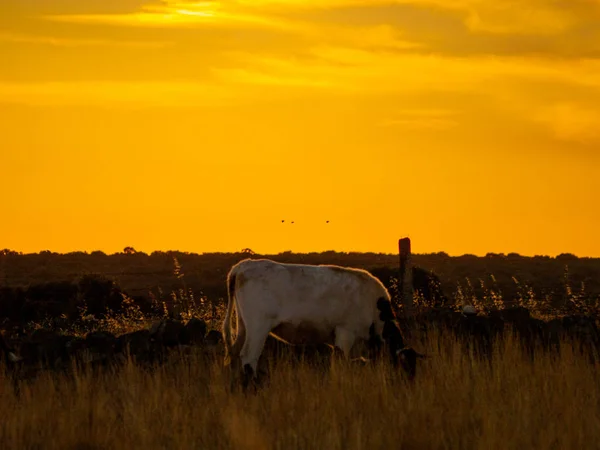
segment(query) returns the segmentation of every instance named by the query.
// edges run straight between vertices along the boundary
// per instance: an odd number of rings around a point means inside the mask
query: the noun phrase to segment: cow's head
[[[416,374],[417,359],[422,359],[427,357],[420,353],[416,352],[413,348],[409,347],[404,348],[396,351],[396,364],[400,364],[408,376],[409,380],[413,380]]]
[[[377,301],[377,309],[380,311],[379,316],[380,320],[384,322],[394,321],[396,318],[395,314],[392,308],[391,302],[387,299],[383,298],[379,298]]]
[[[395,367],[401,366],[411,381],[415,378],[417,359],[424,359],[426,356],[417,352],[412,347],[406,347],[400,328],[395,320],[385,322],[383,332],[383,338],[385,339],[388,349],[392,364]]]

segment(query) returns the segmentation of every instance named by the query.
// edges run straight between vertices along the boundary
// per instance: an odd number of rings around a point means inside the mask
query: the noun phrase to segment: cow
[[[313,345],[328,344],[337,347],[348,361],[354,343],[360,341],[367,342],[370,348],[379,354],[383,337],[394,361],[400,358],[406,371],[405,361],[413,361],[416,353],[413,349],[405,348],[391,308],[390,295],[382,282],[365,270],[333,265],[316,265],[281,263],[266,259],[245,259],[234,265],[227,274],[228,303],[223,325],[225,352],[224,365],[239,370],[241,366],[244,376],[244,386],[251,379],[256,380],[258,362],[267,338],[271,335],[293,345]],[[237,339],[232,344],[232,312],[235,305],[237,312]],[[386,323],[393,333],[383,329]],[[408,368],[409,377],[414,370]],[[385,339],[386,334],[394,339]]]

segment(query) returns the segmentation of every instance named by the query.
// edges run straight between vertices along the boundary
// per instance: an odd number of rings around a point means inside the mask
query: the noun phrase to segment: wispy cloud
[[[169,41],[150,41],[146,40],[142,41],[99,39],[73,38],[65,38],[42,35],[26,34],[7,32],[0,32],[0,42],[7,42],[31,44],[37,44],[64,47],[99,46],[135,47],[144,48],[163,48],[171,44]]]
[[[582,144],[600,144],[600,110],[570,102],[565,102],[552,105],[544,109],[534,116],[535,120],[547,126],[553,133],[555,137],[561,140]]]
[[[243,93],[234,93],[228,90],[223,85],[195,82],[116,82],[94,81],[79,82],[10,83],[0,83],[0,102],[15,103],[34,105],[108,105],[112,104],[125,105],[198,106],[220,105],[243,101]]]
[[[554,34],[562,32],[593,17],[600,18],[600,4],[593,0],[574,0],[567,2],[557,2],[550,0],[531,0],[526,3],[514,0],[493,1],[489,0],[329,0],[240,0],[236,2],[247,8],[274,10],[281,12],[292,9],[300,10],[317,9],[337,9],[353,7],[368,7],[375,8],[391,4],[402,5],[410,5],[444,11],[457,15],[472,32],[507,34],[513,33],[533,35],[544,34]]]
[[[176,2],[168,1],[161,5],[151,5],[143,7],[140,11],[136,12],[120,14],[72,14],[50,15],[43,16],[46,20],[62,22],[103,24],[138,27],[178,27],[211,26],[251,26],[280,28],[291,25],[280,19],[274,19],[259,13],[248,13],[230,8],[227,3],[206,1],[194,2]]]
[[[257,28],[270,29],[288,34],[294,34],[312,42],[326,42],[331,45],[343,45],[361,48],[383,48],[401,50],[423,48],[425,44],[405,40],[398,29],[388,24],[382,24],[371,26],[352,26],[336,23],[314,23],[296,18],[292,15],[278,14],[270,14],[257,8],[240,7],[239,2],[217,1],[188,2],[168,1],[161,5],[150,5],[135,13],[117,14],[95,14],[73,15],[66,14],[45,16],[46,20],[62,22],[83,23],[136,27],[180,28],[184,27],[245,28]]]
[[[400,30],[390,25],[385,24],[366,26],[347,26],[332,24],[312,24],[308,22],[297,22],[295,32],[309,39],[316,44],[322,44],[326,42],[328,46],[375,50],[394,50],[398,51],[415,50],[422,50],[426,48],[425,43],[411,41],[404,38]]]
[[[452,27],[447,30],[437,28],[429,34],[421,34],[422,41],[416,42],[393,25],[399,15],[407,14],[401,7],[412,8],[435,15],[445,15],[463,23],[465,33],[484,35],[488,38],[520,37],[527,48],[539,51],[559,49],[572,53],[577,49],[589,53],[594,51],[593,41],[598,32],[593,32],[595,23],[600,22],[600,2],[589,0],[572,0],[568,2],[556,2],[552,0],[530,0],[527,4],[513,0],[497,2],[489,0],[251,0],[189,1],[165,0],[161,3],[145,5],[134,12],[81,14],[62,14],[44,15],[46,19],[56,22],[81,23],[126,27],[175,29],[179,28],[226,29],[241,32],[246,29],[270,30],[277,33],[293,34],[324,45],[366,48],[391,48],[402,51],[424,49],[443,52],[445,39],[452,41]],[[469,48],[477,48],[479,53],[494,53],[495,48],[500,47],[505,50],[512,46],[515,54],[519,53],[519,43],[498,42],[493,40],[476,43],[466,37],[457,44],[467,52]],[[380,15],[379,23],[360,24],[361,16],[372,18],[378,9],[391,7],[399,7],[390,15]],[[315,22],[306,19],[308,13],[321,11],[319,20]],[[548,39],[534,47],[528,38]],[[571,33],[568,40],[563,38],[564,33]],[[273,42],[279,37],[274,33]]]
[[[296,79],[317,80],[322,84],[327,83],[344,90],[360,90],[364,92],[413,92],[424,90],[491,92],[500,85],[518,81],[561,82],[596,88],[600,88],[600,61],[592,60],[571,61],[540,58],[498,57],[476,57],[462,58],[431,54],[398,53],[389,51],[371,51],[342,47],[319,46],[311,49],[305,58],[285,58],[267,57],[239,52],[229,54],[230,58],[244,65],[247,78],[237,77],[238,81],[252,82],[253,74],[267,74],[280,80],[288,78]],[[226,76],[232,69],[221,68],[213,70],[220,76]]]

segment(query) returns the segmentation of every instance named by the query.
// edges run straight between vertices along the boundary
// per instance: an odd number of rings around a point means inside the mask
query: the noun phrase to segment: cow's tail
[[[229,272],[227,280],[227,291],[228,297],[226,313],[222,330],[225,347],[225,354],[224,363],[225,365],[229,364],[231,358],[232,340],[232,326],[231,322],[232,318],[232,313],[235,302],[235,295],[236,273],[235,269]]]

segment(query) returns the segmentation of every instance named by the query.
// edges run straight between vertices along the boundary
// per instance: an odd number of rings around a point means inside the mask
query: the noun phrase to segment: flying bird
[[[292,221],[288,223],[294,224],[296,222]],[[328,220],[326,220],[325,223],[330,223],[330,221]],[[285,223],[285,220],[281,220],[281,223]]]

